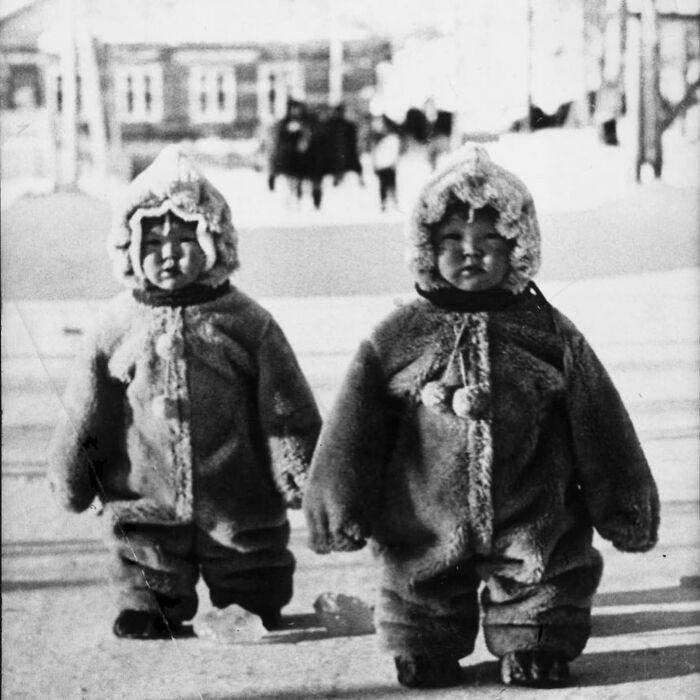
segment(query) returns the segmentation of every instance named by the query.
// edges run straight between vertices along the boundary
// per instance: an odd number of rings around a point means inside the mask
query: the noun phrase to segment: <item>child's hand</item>
[[[309,529],[309,546],[315,553],[324,554],[333,551],[353,551],[361,549],[365,546],[369,532],[358,523],[340,513],[330,512],[335,509],[329,508],[319,499],[313,497],[304,501],[304,509]]]
[[[638,499],[631,511],[627,513],[622,513],[612,518],[606,528],[609,537],[616,549],[625,552],[646,552],[653,548],[657,542],[658,535],[659,513],[658,499],[654,492],[646,499]]]
[[[294,475],[289,472],[284,472],[277,480],[278,486],[283,496],[286,508],[297,510],[301,508],[303,496],[303,491],[306,479],[306,474],[298,474]]]
[[[300,510],[302,503],[302,495],[300,492],[296,492],[292,494],[285,494],[285,505],[288,509],[295,510]]]
[[[338,528],[333,534],[331,548],[335,551],[353,551],[361,549],[366,545],[367,539],[363,533],[359,525],[352,523],[345,523]]]
[[[360,526],[355,524],[348,523],[339,526],[323,540],[320,540],[316,537],[310,536],[310,545],[312,550],[320,554],[327,553],[332,551],[345,552],[360,550],[366,545],[367,539],[362,533]]]

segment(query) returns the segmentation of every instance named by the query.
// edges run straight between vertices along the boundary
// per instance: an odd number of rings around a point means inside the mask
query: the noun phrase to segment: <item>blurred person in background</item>
[[[310,184],[312,200],[315,209],[320,210],[323,198],[323,184],[325,176],[331,172],[331,157],[330,112],[328,106],[322,106],[314,113],[310,112],[308,116],[309,141],[304,163],[304,178],[308,180]]]
[[[433,98],[429,98],[425,104],[424,111],[426,119],[426,133],[427,155],[431,170],[435,170],[441,157],[449,152],[453,117],[452,113],[447,111],[438,109]]]
[[[378,179],[379,189],[380,206],[382,211],[386,210],[389,201],[395,209],[398,205],[396,174],[400,155],[401,143],[398,133],[398,126],[385,115],[381,115],[372,119],[371,136],[372,145],[371,156],[373,169]]]
[[[358,130],[356,124],[345,116],[345,106],[341,103],[332,109],[331,115],[327,122],[327,153],[328,173],[332,176],[334,186],[340,184],[348,172],[355,172],[363,184],[363,175],[358,150]]]
[[[269,191],[273,192],[275,188],[277,174],[276,169],[276,163],[278,124],[272,119],[265,121],[261,121],[258,131],[258,148],[255,154],[255,158],[254,167],[257,172],[264,172],[267,179],[267,186]]]
[[[273,176],[282,175],[286,178],[288,187],[288,204],[295,207],[300,203],[303,191],[303,181],[307,172],[307,153],[311,140],[311,126],[307,108],[305,104],[295,99],[289,99],[287,103],[287,110],[285,115],[277,124],[275,132],[275,142],[273,162]]]
[[[624,116],[624,96],[617,85],[606,82],[603,82],[596,95],[594,116],[598,129],[598,133],[601,143],[608,145],[615,146],[619,145],[617,129],[617,123],[621,116]]]
[[[323,178],[330,171],[329,158],[330,147],[329,124],[326,111],[322,109],[317,115],[299,100],[289,99],[286,116],[278,122],[275,131],[275,145],[273,161],[273,174],[285,176],[288,186],[288,206],[298,209],[301,204],[307,184],[310,190],[314,208],[320,210],[323,197]]]

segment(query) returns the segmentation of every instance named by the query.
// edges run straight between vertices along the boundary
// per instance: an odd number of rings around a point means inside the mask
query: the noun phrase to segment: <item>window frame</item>
[[[302,66],[294,60],[274,61],[260,63],[257,68],[257,82],[258,116],[261,121],[265,122],[282,118],[286,113],[287,100],[292,97],[303,99],[305,95],[305,89]],[[269,110],[269,92],[271,76],[275,78],[275,88],[277,92],[274,110]]]
[[[156,62],[146,63],[116,66],[115,73],[115,87],[118,117],[122,123],[156,123],[163,120],[163,70],[161,64]]]
[[[189,66],[189,106],[188,110],[190,121],[195,124],[206,124],[229,123],[236,120],[237,114],[238,85],[236,78],[235,66],[228,64],[201,64]]]

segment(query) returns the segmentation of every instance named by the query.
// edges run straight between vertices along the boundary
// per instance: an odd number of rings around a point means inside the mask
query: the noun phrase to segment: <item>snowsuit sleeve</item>
[[[386,383],[378,356],[370,342],[366,340],[358,350],[345,379],[338,398],[321,434],[313,461],[304,503],[304,508],[309,530],[309,545],[315,552],[324,553],[331,551],[348,551],[361,548],[372,533],[372,525],[380,505],[383,470],[392,445],[396,427],[396,411],[392,408],[386,393]]]
[[[321,425],[321,419],[311,390],[300,368],[295,355],[283,333],[274,320],[269,320],[259,351],[258,407],[261,426],[269,448],[274,479],[289,508],[300,508],[309,466]]]
[[[122,424],[121,407],[121,394],[117,385],[108,378],[105,358],[94,338],[90,338],[85,342],[75,361],[74,369],[64,394],[61,410],[49,449],[48,479],[50,485],[63,507],[70,511],[81,512],[87,509],[99,492],[99,485],[102,474],[114,458],[117,445],[116,435],[120,432]]]
[[[586,340],[565,318],[563,323],[568,327],[569,363],[569,406],[575,453],[580,482],[594,526],[602,537],[611,541],[615,547],[623,551],[647,551],[656,544],[659,524],[659,498],[655,482],[628,413],[606,370]]]

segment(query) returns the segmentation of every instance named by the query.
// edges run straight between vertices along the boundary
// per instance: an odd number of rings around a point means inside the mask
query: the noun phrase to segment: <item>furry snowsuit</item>
[[[158,604],[173,623],[192,618],[197,608],[195,585],[201,572],[216,606],[238,603],[254,612],[278,610],[291,599],[294,559],[287,547],[290,532],[285,508],[300,506],[307,470],[320,427],[320,418],[310,390],[284,334],[269,313],[227,281],[238,264],[235,233],[228,206],[219,192],[196,170],[176,147],[169,147],[131,183],[109,238],[110,252],[118,275],[130,289],[109,301],[100,321],[86,339],[64,399],[65,410],[54,436],[49,470],[50,482],[66,508],[80,513],[97,497],[102,502],[120,590],[120,609],[156,610]],[[197,224],[197,237],[206,257],[205,272],[181,298],[148,295],[140,261],[142,217],[162,215],[166,210]]]
[[[472,652],[479,622],[478,590],[481,584],[486,643],[496,657],[517,650],[546,650],[570,660],[582,652],[589,635],[591,601],[602,572],[602,557],[592,546],[593,527],[622,551],[648,551],[656,542],[660,511],[656,486],[627,413],[610,378],[582,334],[530,285],[540,260],[539,231],[532,199],[522,182],[490,160],[485,150],[477,146],[433,177],[424,188],[408,226],[410,264],[420,289],[430,294],[449,286],[438,272],[432,232],[450,200],[458,199],[476,209],[489,205],[498,213],[495,225],[499,234],[511,242],[510,271],[503,284],[510,300],[503,308],[469,311],[447,310],[422,297],[403,306],[386,318],[360,346],[322,433],[313,459],[304,504],[312,548],[317,552],[358,549],[369,538],[383,566],[377,620],[383,643],[395,655],[416,654],[464,656]]]

